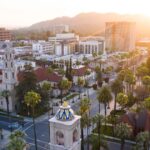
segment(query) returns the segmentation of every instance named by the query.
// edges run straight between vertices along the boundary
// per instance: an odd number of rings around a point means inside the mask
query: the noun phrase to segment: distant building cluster
[[[69,26],[65,25],[58,25],[54,27],[55,34],[47,39],[47,41],[41,40],[37,41],[27,40],[15,41],[11,41],[11,36],[9,31],[3,28],[0,28],[0,87],[0,91],[5,90],[14,90],[14,87],[21,81],[22,77],[22,72],[25,68],[25,66],[30,64],[33,68],[38,80],[39,84],[43,84],[42,83],[47,80],[55,87],[64,77],[57,72],[53,72],[50,76],[44,67],[38,66],[37,62],[46,61],[59,67],[65,71],[67,68],[67,61],[72,65],[72,70],[74,71],[73,78],[74,84],[77,84],[78,77],[85,78],[85,74],[86,69],[89,69],[91,71],[90,74],[86,76],[86,78],[94,78],[94,72],[90,68],[85,68],[84,63],[86,59],[92,62],[94,53],[101,57],[102,61],[107,61],[107,52],[112,51],[131,51],[135,49],[135,23],[129,22],[106,22],[105,37],[94,36],[82,37],[74,33],[69,31]],[[10,111],[13,111],[15,107],[15,99],[12,95],[12,99],[10,99]],[[6,109],[6,105],[5,101],[1,100],[2,99],[0,96],[0,109]],[[57,95],[61,92],[56,87],[53,91],[53,95]],[[24,46],[13,46],[13,44],[19,42]]]

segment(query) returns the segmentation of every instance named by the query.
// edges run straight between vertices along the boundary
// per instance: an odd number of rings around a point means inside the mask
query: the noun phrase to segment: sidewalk
[[[3,139],[0,139],[0,149],[3,150],[1,149],[5,148],[9,141],[9,137],[11,133],[9,131],[5,130],[3,130]]]

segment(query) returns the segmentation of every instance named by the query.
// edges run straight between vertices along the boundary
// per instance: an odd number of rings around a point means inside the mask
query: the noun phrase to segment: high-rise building
[[[10,31],[5,29],[6,28],[0,28],[0,41],[11,40],[11,36]]]
[[[136,32],[135,26],[135,22],[107,22],[105,28],[105,34],[106,46],[106,50],[111,51],[131,51],[135,49]]]

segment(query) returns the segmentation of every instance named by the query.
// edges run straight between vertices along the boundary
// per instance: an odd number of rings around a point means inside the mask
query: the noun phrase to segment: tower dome
[[[68,103],[65,101],[62,106],[61,105],[57,113],[56,112],[56,116],[55,116],[57,120],[64,121],[69,121],[74,119],[74,112],[71,108],[69,104],[68,106]]]

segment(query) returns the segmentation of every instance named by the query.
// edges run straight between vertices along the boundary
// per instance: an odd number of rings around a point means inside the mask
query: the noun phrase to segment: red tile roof
[[[48,73],[47,68],[39,68],[35,70],[34,71],[35,74],[37,78],[38,83],[39,82],[43,82],[41,81],[47,80],[51,82],[60,82],[62,80],[62,76],[61,76],[54,72],[50,74]],[[23,72],[19,72],[18,75],[18,79],[20,82],[23,78]]]
[[[78,69],[73,69],[73,76],[84,76],[86,72],[86,70],[89,68],[83,67]]]

